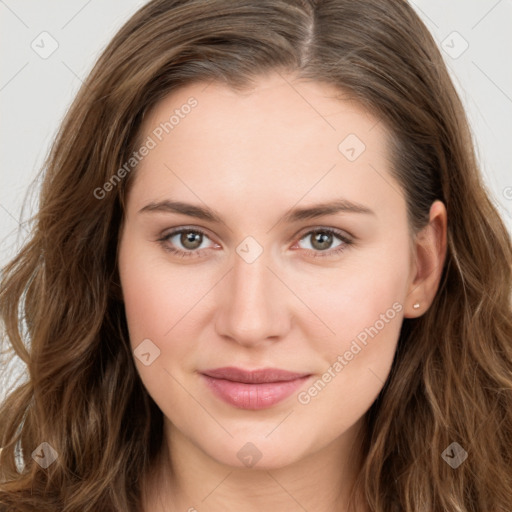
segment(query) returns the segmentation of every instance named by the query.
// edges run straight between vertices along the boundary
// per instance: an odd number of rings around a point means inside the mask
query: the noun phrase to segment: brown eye
[[[334,257],[339,255],[347,248],[353,244],[351,237],[343,232],[333,228],[316,228],[308,232],[299,239],[298,248],[305,249],[308,254],[313,257]],[[309,247],[300,246],[305,242],[309,242]],[[334,243],[337,238],[338,242]]]
[[[206,234],[199,230],[188,228],[182,228],[173,231],[167,234],[158,240],[167,251],[183,256],[199,255],[203,249],[208,249],[207,241],[210,239]]]
[[[303,237],[302,236],[301,241],[310,240],[310,248],[316,251],[325,251],[334,247],[333,246],[333,243],[336,238],[340,240],[341,242],[334,246],[335,247],[342,244],[346,241],[340,236],[329,230],[323,229],[315,230],[308,233]]]

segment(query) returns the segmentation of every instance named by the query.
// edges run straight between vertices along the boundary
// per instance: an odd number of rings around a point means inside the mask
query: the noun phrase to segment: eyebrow
[[[283,222],[292,223],[304,220],[311,219],[327,215],[332,215],[340,212],[351,213],[360,213],[364,214],[375,215],[374,211],[362,204],[344,199],[337,199],[333,201],[321,203],[307,207],[289,209],[282,218]],[[156,202],[151,202],[139,210],[139,213],[157,212],[181,214],[211,222],[223,223],[221,216],[212,209],[179,201],[167,200]]]

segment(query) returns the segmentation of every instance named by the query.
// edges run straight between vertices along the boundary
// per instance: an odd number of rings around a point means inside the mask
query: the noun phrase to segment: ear
[[[432,303],[439,286],[446,256],[447,236],[447,214],[445,206],[442,202],[437,200],[432,203],[429,216],[429,223],[417,234],[413,243],[413,263],[411,267],[410,282],[406,302],[404,317],[409,318],[419,317],[426,312]],[[420,304],[416,309],[413,304]]]

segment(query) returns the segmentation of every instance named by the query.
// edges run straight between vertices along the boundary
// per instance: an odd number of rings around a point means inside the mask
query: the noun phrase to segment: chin
[[[236,436],[223,445],[206,446],[203,448],[206,453],[218,462],[227,466],[234,467],[239,469],[258,470],[267,470],[278,469],[290,465],[307,456],[303,439],[292,440],[292,439],[285,440],[277,435],[273,439],[271,435],[267,437],[265,433],[260,435]]]

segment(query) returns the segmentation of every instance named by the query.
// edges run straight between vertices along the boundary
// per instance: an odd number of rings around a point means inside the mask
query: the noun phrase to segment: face
[[[392,363],[412,276],[412,259],[405,200],[399,184],[391,177],[385,127],[329,85],[271,75],[260,78],[254,88],[241,94],[219,84],[194,84],[173,92],[156,106],[140,129],[144,145],[128,198],[120,245],[119,269],[134,360],[143,383],[163,413],[168,429],[216,461],[233,466],[247,465],[247,455],[260,458],[259,467],[280,467],[311,455],[354,433],[383,386]],[[264,368],[284,372],[251,373]]]

